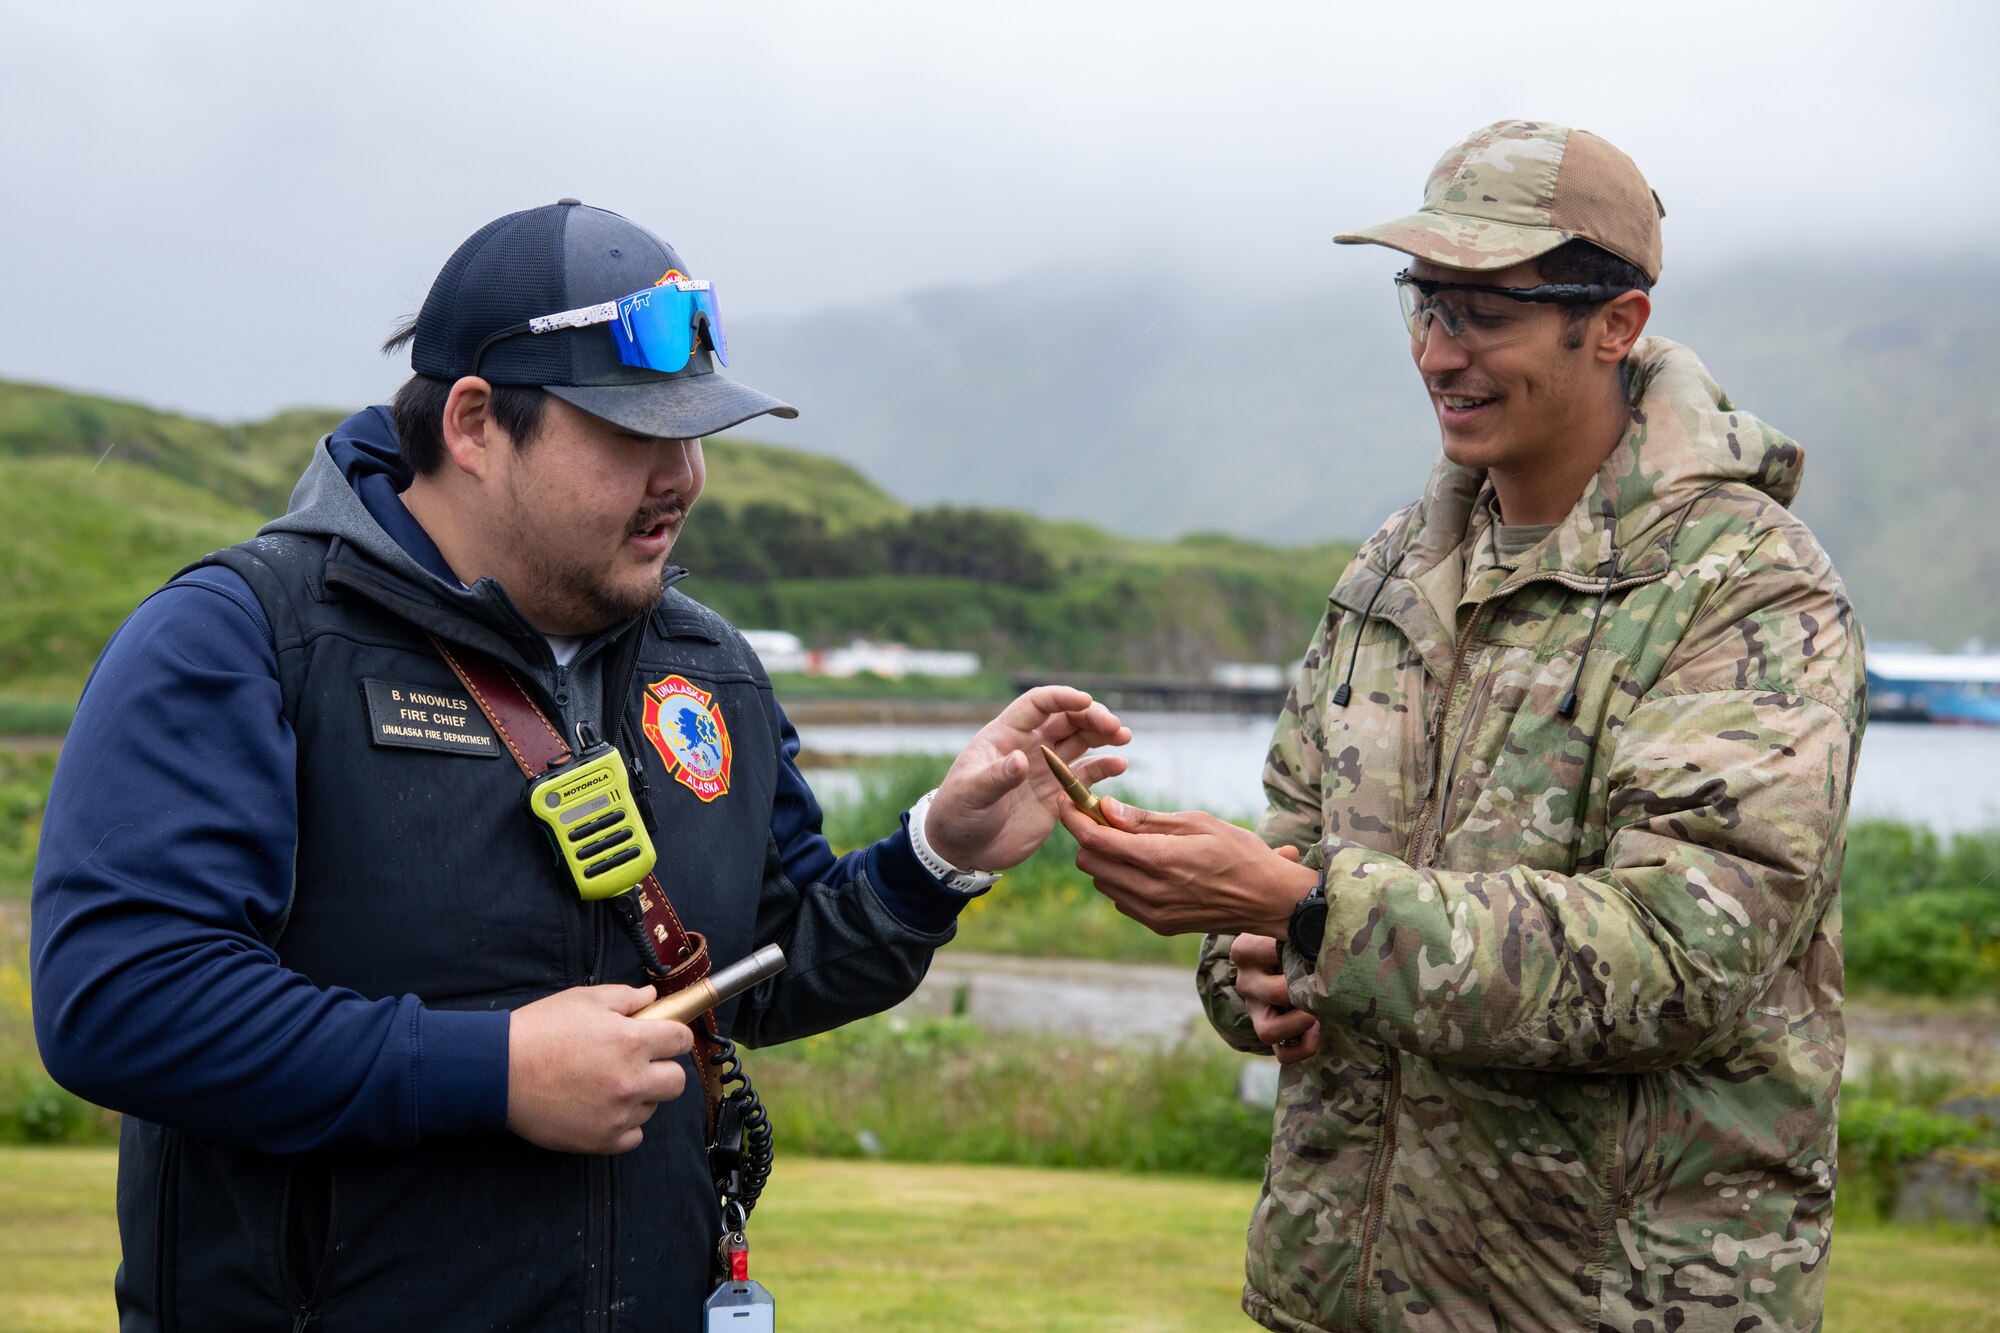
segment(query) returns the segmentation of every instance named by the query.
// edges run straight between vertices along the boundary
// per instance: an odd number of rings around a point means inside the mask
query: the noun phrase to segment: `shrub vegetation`
[[[1843,938],[1849,986],[1911,996],[2000,997],[2000,830],[1960,833],[1945,840],[1926,827],[1866,819],[1851,824],[1843,887]]]
[[[1270,1139],[1269,1113],[1244,1106],[1234,1095],[1237,1071],[1246,1059],[1209,1042],[1171,1050],[988,1032],[958,1018],[907,1019],[889,1014],[755,1054],[749,1059],[781,1144],[807,1155],[1118,1169],[1254,1179],[1260,1174]]]

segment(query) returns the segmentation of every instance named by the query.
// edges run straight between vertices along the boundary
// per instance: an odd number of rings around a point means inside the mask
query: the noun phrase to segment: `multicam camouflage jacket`
[[[1285,951],[1293,1001],[1321,1020],[1318,1053],[1283,1069],[1266,1183],[1250,1229],[1245,1309],[1269,1329],[1596,1330],[1769,1333],[1818,1327],[1829,1246],[1835,1171],[1835,1105],[1843,1052],[1838,876],[1864,699],[1860,635],[1837,575],[1809,532],[1788,511],[1803,461],[1797,444],[1732,405],[1689,351],[1646,338],[1628,361],[1634,423],[1561,526],[1508,569],[1494,559],[1492,494],[1480,475],[1441,461],[1423,498],[1366,543],[1339,583],[1277,730],[1266,770],[1265,839],[1325,868],[1330,912],[1318,960]],[[1227,937],[1206,943],[1198,980],[1212,1023],[1239,1049],[1260,1049],[1229,979]]]

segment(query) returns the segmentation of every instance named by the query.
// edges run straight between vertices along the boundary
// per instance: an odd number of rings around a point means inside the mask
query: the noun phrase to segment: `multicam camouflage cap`
[[[1420,211],[1384,224],[1335,236],[1337,243],[1377,243],[1450,268],[1479,271],[1506,268],[1541,255],[1574,238],[1589,241],[1637,266],[1651,283],[1658,280],[1662,256],[1660,223],[1665,208],[1631,159],[1597,134],[1542,122],[1507,119],[1475,132],[1450,149],[1432,169]]]

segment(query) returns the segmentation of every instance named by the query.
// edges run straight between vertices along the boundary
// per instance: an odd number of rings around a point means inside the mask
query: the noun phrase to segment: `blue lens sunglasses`
[[[672,277],[618,299],[538,317],[498,331],[483,340],[476,350],[469,373],[476,376],[484,353],[495,343],[524,334],[535,335],[608,323],[622,364],[669,373],[685,368],[704,334],[718,359],[727,367],[729,360],[716,294],[710,281]]]

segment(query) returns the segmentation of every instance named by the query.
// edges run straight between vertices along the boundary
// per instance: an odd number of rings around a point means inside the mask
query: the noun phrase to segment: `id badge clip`
[[[775,1300],[766,1288],[748,1276],[748,1245],[742,1226],[747,1214],[733,1202],[725,1211],[725,1231],[718,1245],[718,1254],[728,1275],[714,1290],[704,1303],[703,1333],[775,1333]]]
[[[587,723],[578,725],[578,751],[573,758],[550,769],[529,783],[526,795],[529,811],[542,823],[581,897],[588,900],[611,898],[635,888],[654,868],[657,855],[632,790],[626,760],[615,748],[599,739]]]
[[[727,1282],[716,1289],[704,1304],[704,1333],[775,1333],[775,1300],[761,1284],[753,1280]]]

